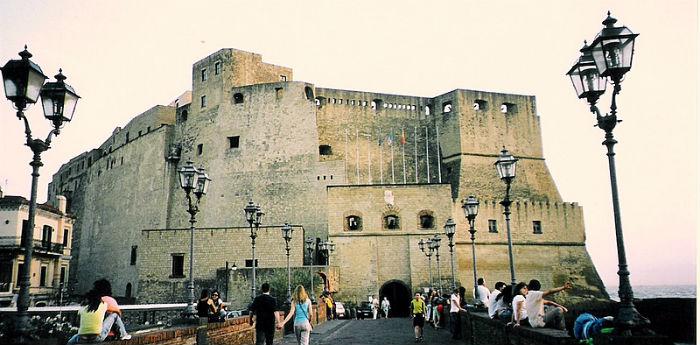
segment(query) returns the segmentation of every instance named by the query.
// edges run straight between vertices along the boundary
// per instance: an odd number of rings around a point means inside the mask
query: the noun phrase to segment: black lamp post
[[[194,264],[194,236],[196,219],[196,215],[199,211],[199,204],[202,196],[206,194],[210,180],[204,168],[195,168],[192,161],[187,161],[185,165],[179,170],[180,186],[185,191],[188,204],[187,212],[190,214],[190,221],[189,270],[188,294],[189,298],[187,306],[183,314],[186,317],[195,317],[197,313],[194,303],[195,299],[193,274]],[[191,194],[194,194],[195,198],[193,201]]]
[[[596,115],[597,126],[605,132],[605,139],[602,144],[606,146],[608,160],[618,257],[619,295],[620,301],[618,314],[614,321],[624,330],[623,334],[630,335],[632,329],[648,325],[649,321],[637,311],[633,303],[633,292],[629,279],[630,274],[627,265],[620,211],[615,162],[614,145],[618,142],[614,139],[613,132],[614,128],[621,120],[617,119],[616,96],[621,92],[621,83],[626,72],[631,69],[635,40],[638,35],[625,26],[619,27],[614,26],[618,20],[610,16],[608,11],[608,16],[602,23],[604,27],[595,38],[590,46],[585,45],[581,50],[582,54],[567,74],[571,79],[578,97],[586,99],[590,106],[590,111]],[[613,85],[613,91],[611,100],[610,113],[603,116],[596,105],[599,98],[604,92],[607,81],[607,77]]]
[[[452,289],[454,290],[456,287],[455,275],[454,266],[454,252],[453,248],[454,246],[453,237],[455,233],[456,229],[456,224],[452,218],[448,218],[444,227],[445,234],[448,238],[448,243],[450,254],[451,271]]]
[[[473,262],[474,295],[475,301],[475,305],[480,305],[481,303],[479,296],[477,277],[477,266],[475,246],[475,235],[476,231],[474,225],[475,219],[478,214],[479,201],[475,196],[471,195],[462,201],[462,207],[464,211],[465,217],[468,220],[470,237],[472,246]]]
[[[422,239],[418,242],[419,249],[427,256],[429,265],[428,269],[429,275],[429,284],[431,288],[434,286],[433,281],[432,274],[432,270],[431,259],[433,250],[430,239],[426,240]]]
[[[289,243],[292,237],[293,229],[288,223],[285,223],[281,229],[283,237],[285,241],[285,246],[287,263],[287,295],[288,301],[291,301],[291,279],[290,256],[290,247]]]
[[[327,241],[321,242],[320,248],[325,255],[326,257],[326,274],[328,279],[329,279],[328,283],[328,287],[330,291],[330,263],[331,253],[334,252],[335,248],[335,243],[334,243],[329,240],[325,240]]]
[[[8,61],[1,69],[6,98],[13,102],[17,111],[16,116],[24,122],[26,143],[33,153],[33,158],[30,164],[32,168],[32,178],[27,227],[22,230],[22,237],[24,253],[24,269],[20,272],[19,293],[15,318],[15,329],[18,335],[17,339],[19,343],[28,341],[29,332],[28,327],[29,316],[27,311],[30,303],[30,281],[33,250],[33,230],[35,226],[36,202],[39,168],[44,165],[41,161],[41,154],[50,148],[52,137],[60,135],[60,129],[65,122],[71,122],[79,97],[73,88],[64,82],[66,78],[61,71],[55,76],[56,82],[43,83],[47,78],[39,66],[30,60],[32,54],[28,52],[25,45],[25,50],[19,53],[21,59]],[[28,105],[35,103],[41,95],[44,117],[52,123],[53,128],[49,133],[45,140],[33,139],[28,119],[23,112]]]
[[[251,299],[255,299],[256,289],[256,265],[257,267],[255,252],[255,242],[257,235],[257,231],[261,223],[261,219],[264,214],[261,209],[260,205],[255,205],[251,199],[248,203],[244,209],[247,223],[249,222],[252,253],[252,270],[251,293]]]
[[[516,176],[516,166],[518,159],[513,157],[504,147],[498,159],[495,163],[501,180],[506,184],[506,193],[504,199],[500,204],[504,206],[504,213],[506,222],[509,260],[511,280],[511,288],[514,288],[516,284],[516,279],[515,275],[513,251],[511,232],[510,221],[510,210],[511,202],[510,198],[511,184]]]
[[[311,260],[310,274],[311,286],[310,284],[311,297],[312,303],[314,300],[315,293],[314,290],[314,274],[313,270],[314,262],[314,258],[313,254],[314,248],[314,240],[312,237],[308,237],[305,241],[305,247]]]
[[[435,234],[431,241],[433,247],[435,252],[438,281],[437,288],[442,291],[442,280],[440,268],[440,256],[439,251],[441,238],[436,234]]]

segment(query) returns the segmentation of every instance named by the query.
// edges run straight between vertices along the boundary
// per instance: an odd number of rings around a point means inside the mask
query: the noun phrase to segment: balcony
[[[65,246],[61,243],[55,243],[47,241],[37,240],[33,240],[33,248],[36,253],[41,253],[57,255],[63,255]],[[23,250],[24,248],[23,243],[20,237],[15,237],[5,236],[0,238],[0,250]]]

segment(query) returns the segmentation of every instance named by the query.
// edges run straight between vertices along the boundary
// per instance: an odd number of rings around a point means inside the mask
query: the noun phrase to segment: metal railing
[[[62,254],[64,250],[65,246],[61,243],[56,243],[48,241],[43,240],[39,240],[33,239],[33,247],[35,251],[44,251],[46,252]],[[2,236],[0,239],[0,248],[18,248],[23,249],[23,245],[24,243],[20,237]]]

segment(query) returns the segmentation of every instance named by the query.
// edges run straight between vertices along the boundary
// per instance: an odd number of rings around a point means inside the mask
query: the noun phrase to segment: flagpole
[[[360,153],[359,148],[359,131],[356,127],[356,184],[360,184],[360,168],[359,157]]]
[[[402,136],[400,142],[401,142],[402,152],[403,173],[403,183],[406,184],[407,182],[406,170],[405,151],[405,131],[403,127],[402,130]]]
[[[381,129],[379,129],[378,132],[378,140],[380,155],[380,183],[384,185],[383,174],[383,141],[382,143],[383,138],[382,136]]]
[[[415,176],[415,183],[418,183],[418,163],[419,165],[418,158],[418,151],[417,149],[418,143],[417,126],[414,125],[414,156]]]
[[[345,129],[345,158],[344,162],[345,174],[345,183],[348,184],[348,174],[349,176],[348,167],[348,161],[349,157],[348,153],[348,131],[349,130]]]
[[[368,153],[368,184],[372,184],[371,162],[371,142],[372,144],[371,135],[371,131],[368,135],[368,143],[367,147]]]
[[[439,124],[436,121],[435,125],[436,133],[436,140],[437,154],[436,152],[438,167],[438,175],[439,183],[442,183],[441,174],[441,169],[440,140]]]
[[[427,182],[430,183],[430,167],[429,148],[428,128],[428,126],[426,126],[425,129],[426,149],[426,157],[427,177]]]

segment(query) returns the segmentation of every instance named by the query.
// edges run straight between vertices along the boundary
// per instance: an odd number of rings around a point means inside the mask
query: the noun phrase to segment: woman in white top
[[[528,292],[527,285],[523,282],[521,282],[516,285],[514,290],[516,294],[513,298],[512,302],[513,312],[513,321],[510,323],[514,326],[520,326],[522,323],[527,324],[527,312],[525,302],[525,297]]]
[[[295,289],[292,298],[291,308],[288,314],[281,324],[276,328],[281,329],[288,320],[294,315],[294,330],[298,345],[308,345],[309,343],[310,333],[312,329],[311,320],[313,316],[313,312],[311,306],[311,302],[308,297],[307,293],[302,285],[298,285]]]

